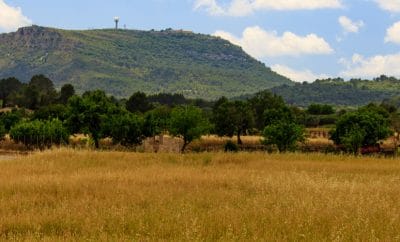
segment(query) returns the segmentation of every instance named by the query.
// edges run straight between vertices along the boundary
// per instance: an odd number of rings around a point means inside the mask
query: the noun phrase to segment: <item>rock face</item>
[[[71,50],[72,46],[72,42],[67,40],[63,39],[61,34],[54,29],[47,28],[38,26],[33,26],[29,27],[25,27],[21,28],[16,32],[8,34],[0,34],[0,43],[7,44],[12,48],[19,48],[24,49],[28,51],[41,51],[45,50],[48,51],[53,50],[58,48],[61,50]]]
[[[28,27],[20,28],[17,32],[9,34],[4,34],[0,35],[0,41],[4,43],[5,42],[9,43],[13,47],[24,48],[30,50],[47,50],[57,48],[62,38],[60,34],[55,31],[46,29],[42,27],[34,26]]]
[[[14,33],[0,34],[0,78],[14,76],[23,81],[28,81],[32,75],[41,74],[49,76],[58,87],[66,83],[72,83],[79,92],[95,89],[102,89],[118,97],[126,97],[139,90],[149,93],[167,92],[181,93],[189,97],[197,97],[209,99],[217,98],[223,95],[229,97],[253,93],[263,89],[284,84],[291,84],[290,80],[273,72],[258,61],[243,52],[241,48],[221,39],[207,35],[197,34],[187,31],[177,31],[171,30],[155,31],[115,30],[108,29],[100,30],[72,31],[56,29],[37,26],[21,28]]]

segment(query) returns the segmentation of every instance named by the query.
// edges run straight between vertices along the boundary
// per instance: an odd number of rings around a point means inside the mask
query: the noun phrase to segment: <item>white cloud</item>
[[[32,21],[30,19],[23,15],[22,10],[18,7],[13,7],[8,5],[3,1],[5,0],[0,0],[0,31],[11,31],[15,30],[20,27],[26,26],[32,24]]]
[[[385,38],[385,42],[391,42],[395,43],[400,44],[400,22],[395,22],[391,27],[387,29],[386,37]]]
[[[204,8],[209,14],[214,15],[222,15],[224,14],[224,10],[217,4],[216,0],[197,0],[195,3],[194,8],[197,9]]]
[[[371,78],[379,76],[383,74],[385,75],[392,76],[400,77],[400,53],[395,54],[387,55],[379,55],[366,58],[358,54],[354,54],[351,60],[342,59],[338,62],[346,66],[346,70],[341,72],[341,76],[350,78],[354,77],[361,78]]]
[[[218,0],[196,0],[194,7],[197,9],[202,8],[206,10],[209,14],[214,15],[242,16],[246,16],[256,11],[263,10],[309,10],[329,8],[341,8],[342,6],[341,0],[232,0],[228,3],[223,6],[216,1]]]
[[[272,66],[271,69],[276,72],[282,75],[287,77],[293,81],[298,82],[312,82],[318,79],[324,79],[328,78],[328,75],[322,74],[316,74],[309,70],[304,70],[298,71],[284,65],[280,65],[278,64]]]
[[[351,19],[345,16],[340,16],[338,20],[339,23],[342,27],[345,33],[358,33],[361,27],[362,28],[364,26],[364,22],[362,21],[361,20],[356,22],[351,20]]]
[[[213,34],[229,41],[234,44],[241,46],[247,53],[256,58],[272,57],[277,56],[295,56],[317,54],[329,54],[333,53],[333,50],[327,42],[322,38],[314,34],[310,34],[306,36],[299,36],[291,32],[285,32],[281,37],[275,32],[268,32],[257,26],[246,28],[243,33],[241,39],[225,31],[218,31]]]
[[[384,10],[392,12],[400,12],[400,1],[398,0],[375,0],[383,10]]]

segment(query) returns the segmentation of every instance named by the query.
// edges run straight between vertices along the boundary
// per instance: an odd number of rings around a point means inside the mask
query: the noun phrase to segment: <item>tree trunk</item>
[[[184,143],[181,149],[181,153],[183,154],[187,145],[188,145],[188,142],[184,141]]]
[[[94,142],[96,150],[97,149],[99,149],[99,139],[97,137],[93,137]]]
[[[396,132],[394,136],[394,149],[393,156],[396,157],[397,157],[398,143],[400,137],[400,133]]]
[[[241,131],[240,129],[237,133],[237,141],[238,145],[242,145],[243,143],[241,139]]]

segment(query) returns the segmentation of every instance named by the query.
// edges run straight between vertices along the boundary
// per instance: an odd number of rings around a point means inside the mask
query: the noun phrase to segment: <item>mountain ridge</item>
[[[67,30],[37,26],[19,28],[16,32],[0,35],[0,78],[15,76],[22,81],[27,82],[32,75],[43,74],[49,77],[59,87],[66,83],[72,83],[79,92],[96,89],[102,89],[117,97],[127,97],[135,91],[143,91],[149,94],[165,92],[183,94],[188,97],[193,98],[215,99],[221,96],[231,97],[254,93],[260,90],[282,85],[294,85],[289,79],[276,73],[244,52],[240,47],[220,38],[208,35],[193,33],[189,31],[167,29],[160,31],[122,30],[108,29],[84,30]]]

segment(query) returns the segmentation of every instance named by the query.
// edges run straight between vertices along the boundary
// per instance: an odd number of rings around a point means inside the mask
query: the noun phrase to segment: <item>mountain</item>
[[[391,99],[400,95],[400,80],[393,77],[388,77],[383,75],[372,80],[353,79],[349,81],[345,81],[341,78],[318,80],[312,83],[298,83],[292,86],[285,85],[269,89],[274,93],[283,97],[287,103],[298,106],[302,106],[305,107],[313,103],[318,103],[345,106],[361,106],[373,102],[381,102],[386,99]]]
[[[59,87],[66,83],[72,83],[79,93],[88,90],[101,89],[117,97],[127,97],[136,91],[143,91],[150,94],[163,92],[180,93],[191,98],[215,99],[223,95],[229,97],[254,93],[260,90],[284,84],[289,85],[293,84],[290,80],[274,72],[263,64],[248,55],[240,48],[220,38],[207,35],[193,33],[189,31],[167,29],[162,31],[117,30],[111,29],[73,31],[35,26],[21,28],[16,32],[0,35],[0,79],[13,76],[24,82],[28,81],[33,75],[43,74],[49,77]]]

